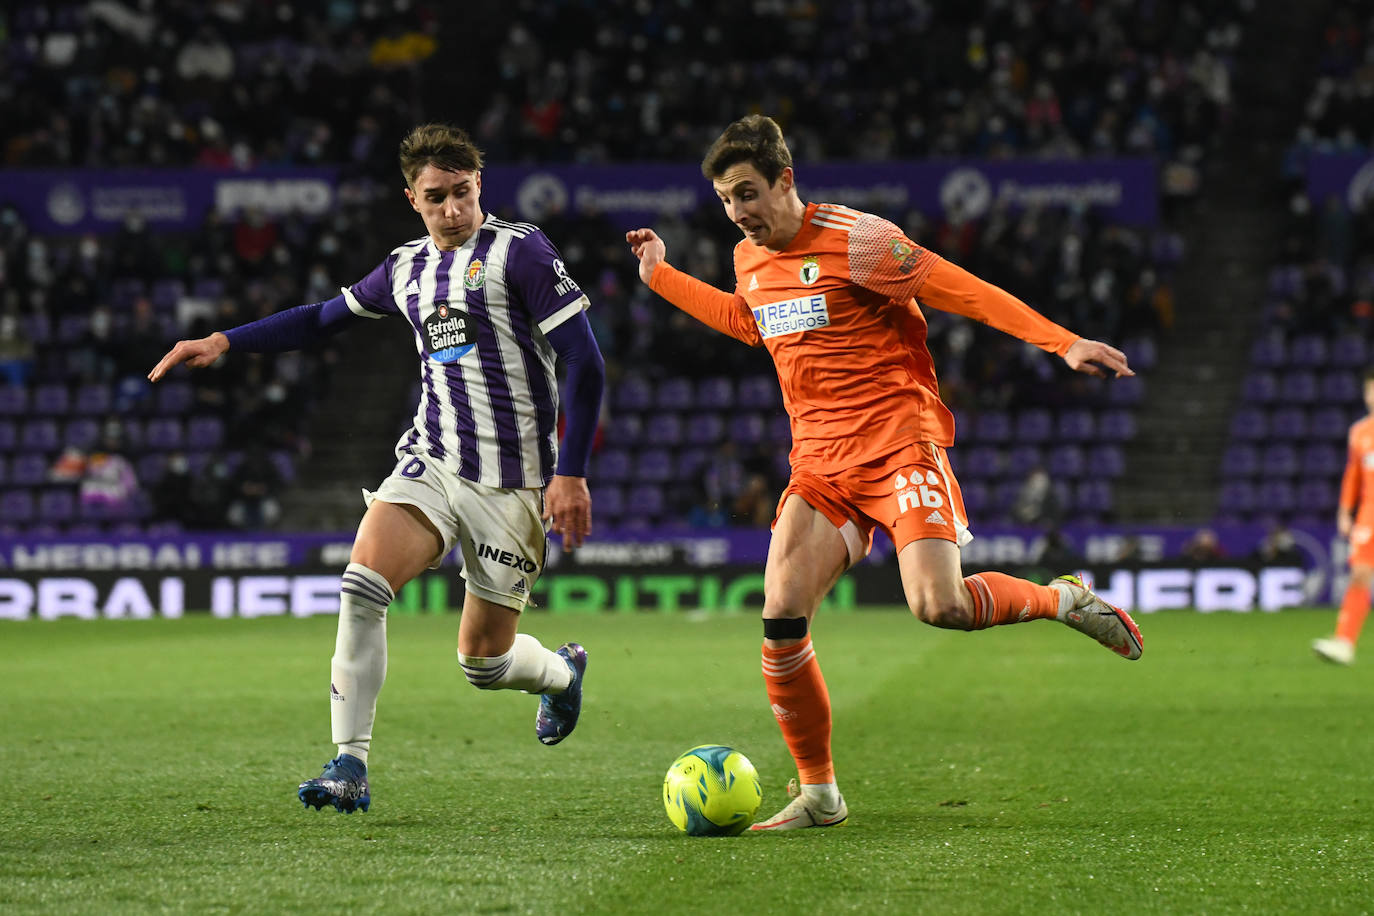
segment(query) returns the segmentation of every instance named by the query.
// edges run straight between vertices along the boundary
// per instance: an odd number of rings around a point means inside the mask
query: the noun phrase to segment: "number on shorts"
[[[413,459],[401,469],[401,475],[409,479],[416,479],[424,474],[426,467],[422,460],[418,458],[412,458]]]

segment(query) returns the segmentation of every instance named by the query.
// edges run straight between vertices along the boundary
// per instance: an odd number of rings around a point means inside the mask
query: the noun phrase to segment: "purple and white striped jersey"
[[[556,468],[558,396],[554,351],[545,334],[589,306],[587,298],[569,275],[557,249],[535,225],[504,221],[488,215],[476,233],[456,251],[440,251],[428,236],[396,247],[379,267],[342,292],[353,314],[371,319],[402,313],[412,325],[420,358],[421,394],[412,426],[397,443],[396,455],[413,454],[440,461],[456,474],[475,482],[499,488],[541,487],[551,479]]]

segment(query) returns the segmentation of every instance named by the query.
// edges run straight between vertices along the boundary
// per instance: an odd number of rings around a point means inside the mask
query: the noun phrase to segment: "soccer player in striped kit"
[[[412,425],[396,445],[396,468],[375,492],[363,491],[367,506],[342,580],[339,622],[330,683],[332,737],[339,750],[320,776],[302,783],[297,792],[304,804],[350,812],[370,806],[367,764],[376,704],[386,671],[386,610],[398,590],[457,546],[463,551],[466,592],[458,639],[458,660],[467,679],[480,689],[513,689],[541,695],[535,733],[543,744],[557,744],[571,733],[579,717],[587,652],[574,642],[552,651],[518,629],[519,617],[544,566],[549,529],[562,536],[565,549],[578,546],[591,531],[591,501],[585,478],[603,390],[605,365],[584,312],[589,303],[552,243],[532,224],[507,222],[483,213],[480,202],[482,155],[464,131],[446,124],[418,126],[401,142],[399,156],[407,200],[423,220],[427,235],[398,246],[370,273],[326,302],[299,306],[205,338],[178,342],[148,375],[154,383],[179,362],[205,368],[227,351],[270,352],[300,348],[333,333],[394,315],[409,321],[415,336],[422,392]],[[556,359],[566,367],[566,428],[561,449],[558,444]]]
[[[791,477],[778,506],[765,572],[762,665],[769,701],[798,769],[789,805],[751,829],[772,831],[843,825],[849,812],[838,789],[830,749],[831,705],[808,628],[821,600],[847,568],[867,554],[875,526],[889,534],[896,548],[906,601],[915,617],[936,626],[968,630],[1039,619],[1058,619],[1130,660],[1142,654],[1140,633],[1128,614],[1103,602],[1072,575],[1045,586],[992,571],[963,578],[958,549],[971,538],[960,492],[944,451],[953,441],[953,416],[941,401],[920,304],[972,317],[1061,356],[1071,368],[1093,375],[1132,375],[1123,353],[1103,343],[1082,339],[1043,317],[1018,300],[915,244],[892,222],[834,204],[805,204],[796,191],[791,156],[775,121],[754,114],[730,125],[707,153],[702,170],[744,238],[735,248],[736,290],[728,295],[668,265],[664,243],[648,228],[626,233],[643,281],[670,302],[710,326],[751,345],[767,347],[775,364],[792,429]]]

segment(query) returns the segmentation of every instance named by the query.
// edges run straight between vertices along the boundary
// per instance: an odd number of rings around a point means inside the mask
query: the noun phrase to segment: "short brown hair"
[[[402,140],[399,149],[399,163],[407,184],[413,189],[414,180],[428,164],[445,171],[479,171],[483,166],[482,153],[464,130],[452,125],[441,123],[429,123],[417,126]]]
[[[784,169],[792,166],[792,158],[779,126],[772,118],[754,113],[731,123],[709,149],[702,163],[702,172],[707,179],[714,181],[732,166],[745,161],[754,165],[771,186],[778,180]]]

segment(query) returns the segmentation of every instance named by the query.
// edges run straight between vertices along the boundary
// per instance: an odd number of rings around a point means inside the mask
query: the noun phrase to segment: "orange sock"
[[[799,779],[802,784],[833,783],[835,778],[830,745],[831,729],[831,706],[827,688],[809,635],[800,643],[790,647],[773,649],[765,645],[762,650],[762,668],[769,700],[785,741],[798,767]]]
[[[1371,593],[1369,588],[1351,585],[1347,588],[1341,605],[1336,628],[1336,636],[1347,641],[1353,645],[1357,642],[1363,625],[1370,610]]]
[[[985,572],[967,577],[963,580],[974,600],[974,621],[972,630],[1036,619],[1055,618],[1058,614],[1060,590],[997,572]]]

